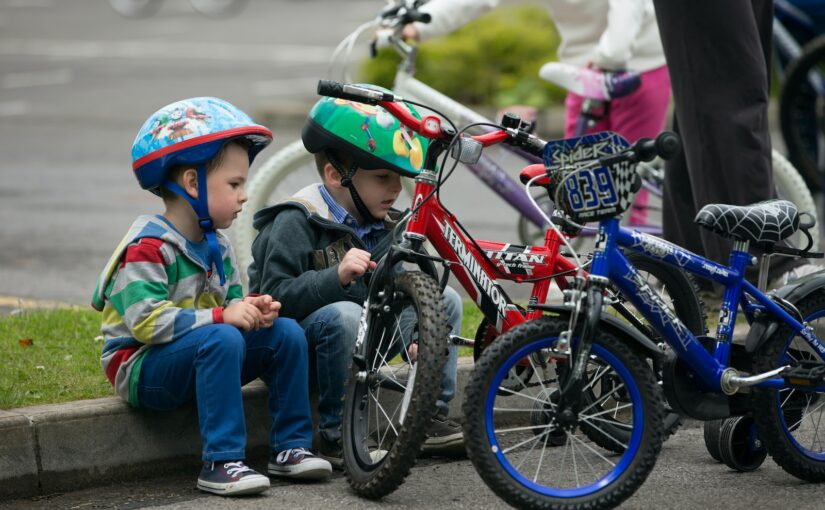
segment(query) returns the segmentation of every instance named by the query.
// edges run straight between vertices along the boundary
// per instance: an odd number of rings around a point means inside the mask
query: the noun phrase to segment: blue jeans
[[[319,432],[329,441],[338,441],[341,436],[340,430],[343,406],[342,401],[344,394],[348,370],[362,312],[362,305],[353,302],[342,301],[323,306],[300,322],[305,331],[309,348],[315,351],[317,380],[319,392],[318,411],[320,419]],[[454,398],[456,386],[457,347],[450,345],[448,359],[443,372],[442,389],[437,402],[438,412],[445,415],[449,413],[449,402]],[[448,323],[453,334],[461,334],[462,304],[460,296],[454,289],[447,287],[443,294],[448,316]]]
[[[292,319],[278,318],[271,327],[248,333],[226,324],[215,324],[198,328],[170,343],[151,346],[143,360],[138,387],[139,405],[143,408],[162,411],[174,409],[193,400],[197,401],[199,425],[203,443],[202,458],[206,462],[243,459],[245,455],[246,435],[241,387],[259,376],[269,387],[269,410],[273,421],[270,433],[270,446],[275,452],[298,447],[311,448],[312,425],[307,386],[307,352],[305,336],[300,326]]]

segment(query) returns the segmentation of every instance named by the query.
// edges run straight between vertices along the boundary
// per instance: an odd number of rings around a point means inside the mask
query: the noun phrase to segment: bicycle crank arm
[[[453,345],[469,347],[473,347],[475,344],[474,340],[451,334],[449,336],[450,344]]]

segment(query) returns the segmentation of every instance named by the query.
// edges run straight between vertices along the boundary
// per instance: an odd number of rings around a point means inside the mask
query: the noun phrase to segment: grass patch
[[[0,366],[0,409],[6,409],[108,396],[112,394],[112,390],[98,363],[103,342],[96,338],[100,333],[100,314],[92,310],[73,309],[24,310],[12,315],[0,318],[0,351],[2,355]]]
[[[0,409],[7,409],[111,396],[113,390],[98,364],[103,343],[100,337],[100,314],[92,310],[73,308],[48,310],[26,310],[0,318],[0,403]],[[472,339],[483,316],[473,302],[465,301],[461,335]],[[472,356],[472,348],[461,348],[461,356]],[[31,339],[31,345],[23,346],[26,339]]]

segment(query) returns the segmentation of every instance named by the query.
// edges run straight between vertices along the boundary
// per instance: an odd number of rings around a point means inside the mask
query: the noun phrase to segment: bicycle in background
[[[780,93],[780,126],[790,159],[799,170],[811,190],[818,193],[825,189],[825,34],[825,6],[822,2],[807,0],[775,0],[774,37],[779,74],[782,81]]]
[[[415,78],[417,47],[405,42],[400,34],[404,26],[413,21],[429,22],[428,14],[417,12],[414,2],[399,1],[389,5],[375,19],[360,26],[342,40],[334,52],[331,62],[341,64],[346,82],[350,81],[346,61],[364,34],[371,36],[381,29],[383,44],[390,46],[403,57],[396,71],[393,89],[399,96],[429,105],[460,125],[476,124],[482,126],[495,123]],[[251,245],[257,233],[252,224],[254,214],[267,205],[287,197],[318,179],[312,155],[305,150],[301,140],[289,144],[265,161],[255,172],[248,184],[248,201],[238,218],[234,232],[239,265],[244,276],[251,261]],[[516,164],[518,169],[528,164],[540,164],[542,159],[517,147],[501,144],[494,150],[483,152],[477,162],[465,166],[478,178],[514,209],[519,242],[526,245],[541,241],[548,226],[541,212],[532,206],[532,200],[520,183],[504,169]],[[795,203],[803,210],[815,210],[814,202],[802,179],[791,165],[775,150],[773,154],[774,177],[778,195]],[[654,190],[661,195],[661,175],[651,171],[642,179],[646,188]],[[652,220],[647,224],[634,226],[658,236],[661,232],[661,224]],[[552,204],[547,199],[540,199],[546,213],[552,210]],[[592,236],[592,230],[583,230],[583,236]],[[818,232],[813,234],[818,247]],[[476,133],[490,128],[479,127]]]

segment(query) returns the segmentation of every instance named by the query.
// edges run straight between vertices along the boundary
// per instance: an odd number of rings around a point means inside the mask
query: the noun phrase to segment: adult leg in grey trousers
[[[674,127],[681,135],[684,149],[680,157],[666,163],[663,222],[664,236],[668,240],[721,263],[727,263],[731,242],[692,223],[696,213],[707,203],[745,205],[775,197],[771,161],[771,142],[768,122],[769,76],[773,0],[654,0],[659,28],[670,76],[675,103]],[[772,278],[804,262],[777,256],[770,271]]]

